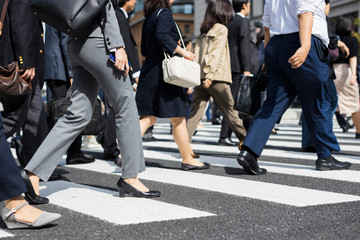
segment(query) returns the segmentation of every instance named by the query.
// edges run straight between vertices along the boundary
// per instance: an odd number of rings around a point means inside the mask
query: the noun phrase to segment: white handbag
[[[176,56],[171,57],[166,53],[164,51],[165,58],[162,63],[162,65],[164,80],[167,83],[186,88],[192,87],[200,85],[200,66],[197,62],[188,60],[182,57]],[[185,47],[179,28],[175,22],[182,44],[184,49]]]

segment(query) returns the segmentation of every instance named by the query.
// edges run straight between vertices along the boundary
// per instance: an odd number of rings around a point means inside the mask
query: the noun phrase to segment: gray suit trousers
[[[29,163],[25,169],[33,173],[45,181],[47,181],[70,145],[91,120],[92,112],[99,89],[102,88],[107,96],[108,102],[115,112],[116,129],[116,133],[120,150],[122,155],[122,178],[129,178],[136,177],[138,173],[145,170],[142,141],[139,122],[138,113],[129,77],[125,77],[123,73],[114,67],[112,62],[108,61],[108,53],[105,46],[105,42],[103,37],[90,37],[85,41],[75,40],[69,41],[68,48],[69,56],[72,63],[74,76],[74,82],[72,87],[71,104],[67,112],[56,124]]]

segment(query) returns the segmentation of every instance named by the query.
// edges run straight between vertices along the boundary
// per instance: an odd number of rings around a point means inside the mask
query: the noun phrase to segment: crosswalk
[[[115,181],[107,184],[100,183],[102,178],[117,179],[121,176],[121,169],[111,162],[98,158],[94,163],[77,165],[65,165],[65,155],[58,168],[65,172],[76,175],[75,180],[67,179],[64,174],[62,180],[41,183],[40,195],[49,197],[51,204],[69,211],[91,216],[101,222],[106,222],[121,226],[132,224],[163,223],[170,221],[191,221],[196,218],[205,221],[222,216],[222,211],[193,207],[198,204],[196,198],[191,199],[192,203],[177,201],[175,196],[179,193],[181,199],[186,199],[186,194],[193,196],[204,194],[215,195],[214,199],[209,199],[203,203],[211,206],[211,201],[231,196],[241,202],[246,199],[270,206],[275,206],[287,208],[303,208],[327,205],[345,204],[360,201],[360,139],[354,139],[355,133],[353,129],[344,134],[338,126],[334,123],[334,130],[343,152],[333,154],[339,161],[350,161],[353,165],[350,170],[336,171],[316,171],[314,164],[317,154],[301,152],[301,129],[296,119],[283,119],[282,123],[278,125],[279,130],[277,135],[271,135],[258,164],[269,171],[265,176],[252,176],[245,174],[235,158],[240,151],[235,147],[217,145],[220,126],[204,122],[205,128],[199,129],[193,138],[192,149],[201,156],[200,160],[212,164],[210,170],[196,171],[180,171],[181,160],[177,147],[170,132],[170,126],[168,122],[157,123],[154,129],[154,136],[157,140],[153,142],[144,142],[144,153],[147,165],[147,170],[138,176],[153,188],[162,191],[162,197],[158,199],[119,198],[116,189]],[[102,152],[102,147],[92,140],[82,149],[99,157]],[[7,230],[0,230],[0,237],[17,237]],[[81,175],[88,176],[95,176],[91,180],[81,179]]]

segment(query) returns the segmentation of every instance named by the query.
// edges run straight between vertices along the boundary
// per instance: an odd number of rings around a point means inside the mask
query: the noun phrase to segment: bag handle
[[[174,20],[175,24],[175,25],[177,29],[178,34],[180,38],[183,48],[184,50],[185,48],[185,46],[182,35],[178,26],[176,22]],[[165,58],[170,58],[169,54],[167,54],[164,50],[164,54]],[[157,14],[156,20],[160,14],[161,13],[163,9],[160,9]]]
[[[1,16],[0,21],[0,37],[2,34],[3,24],[6,14],[8,6],[9,0],[5,0],[5,1],[3,5]]]

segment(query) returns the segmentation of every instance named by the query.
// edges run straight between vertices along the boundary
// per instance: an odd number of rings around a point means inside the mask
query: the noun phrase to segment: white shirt
[[[329,42],[326,19],[324,9],[325,11],[325,4],[324,0],[266,0],[264,8],[263,23],[264,26],[270,28],[270,32],[271,36],[285,34],[293,33],[299,31],[298,15],[308,12],[313,13],[313,22],[312,35],[313,35],[321,39],[324,44],[328,46]]]

